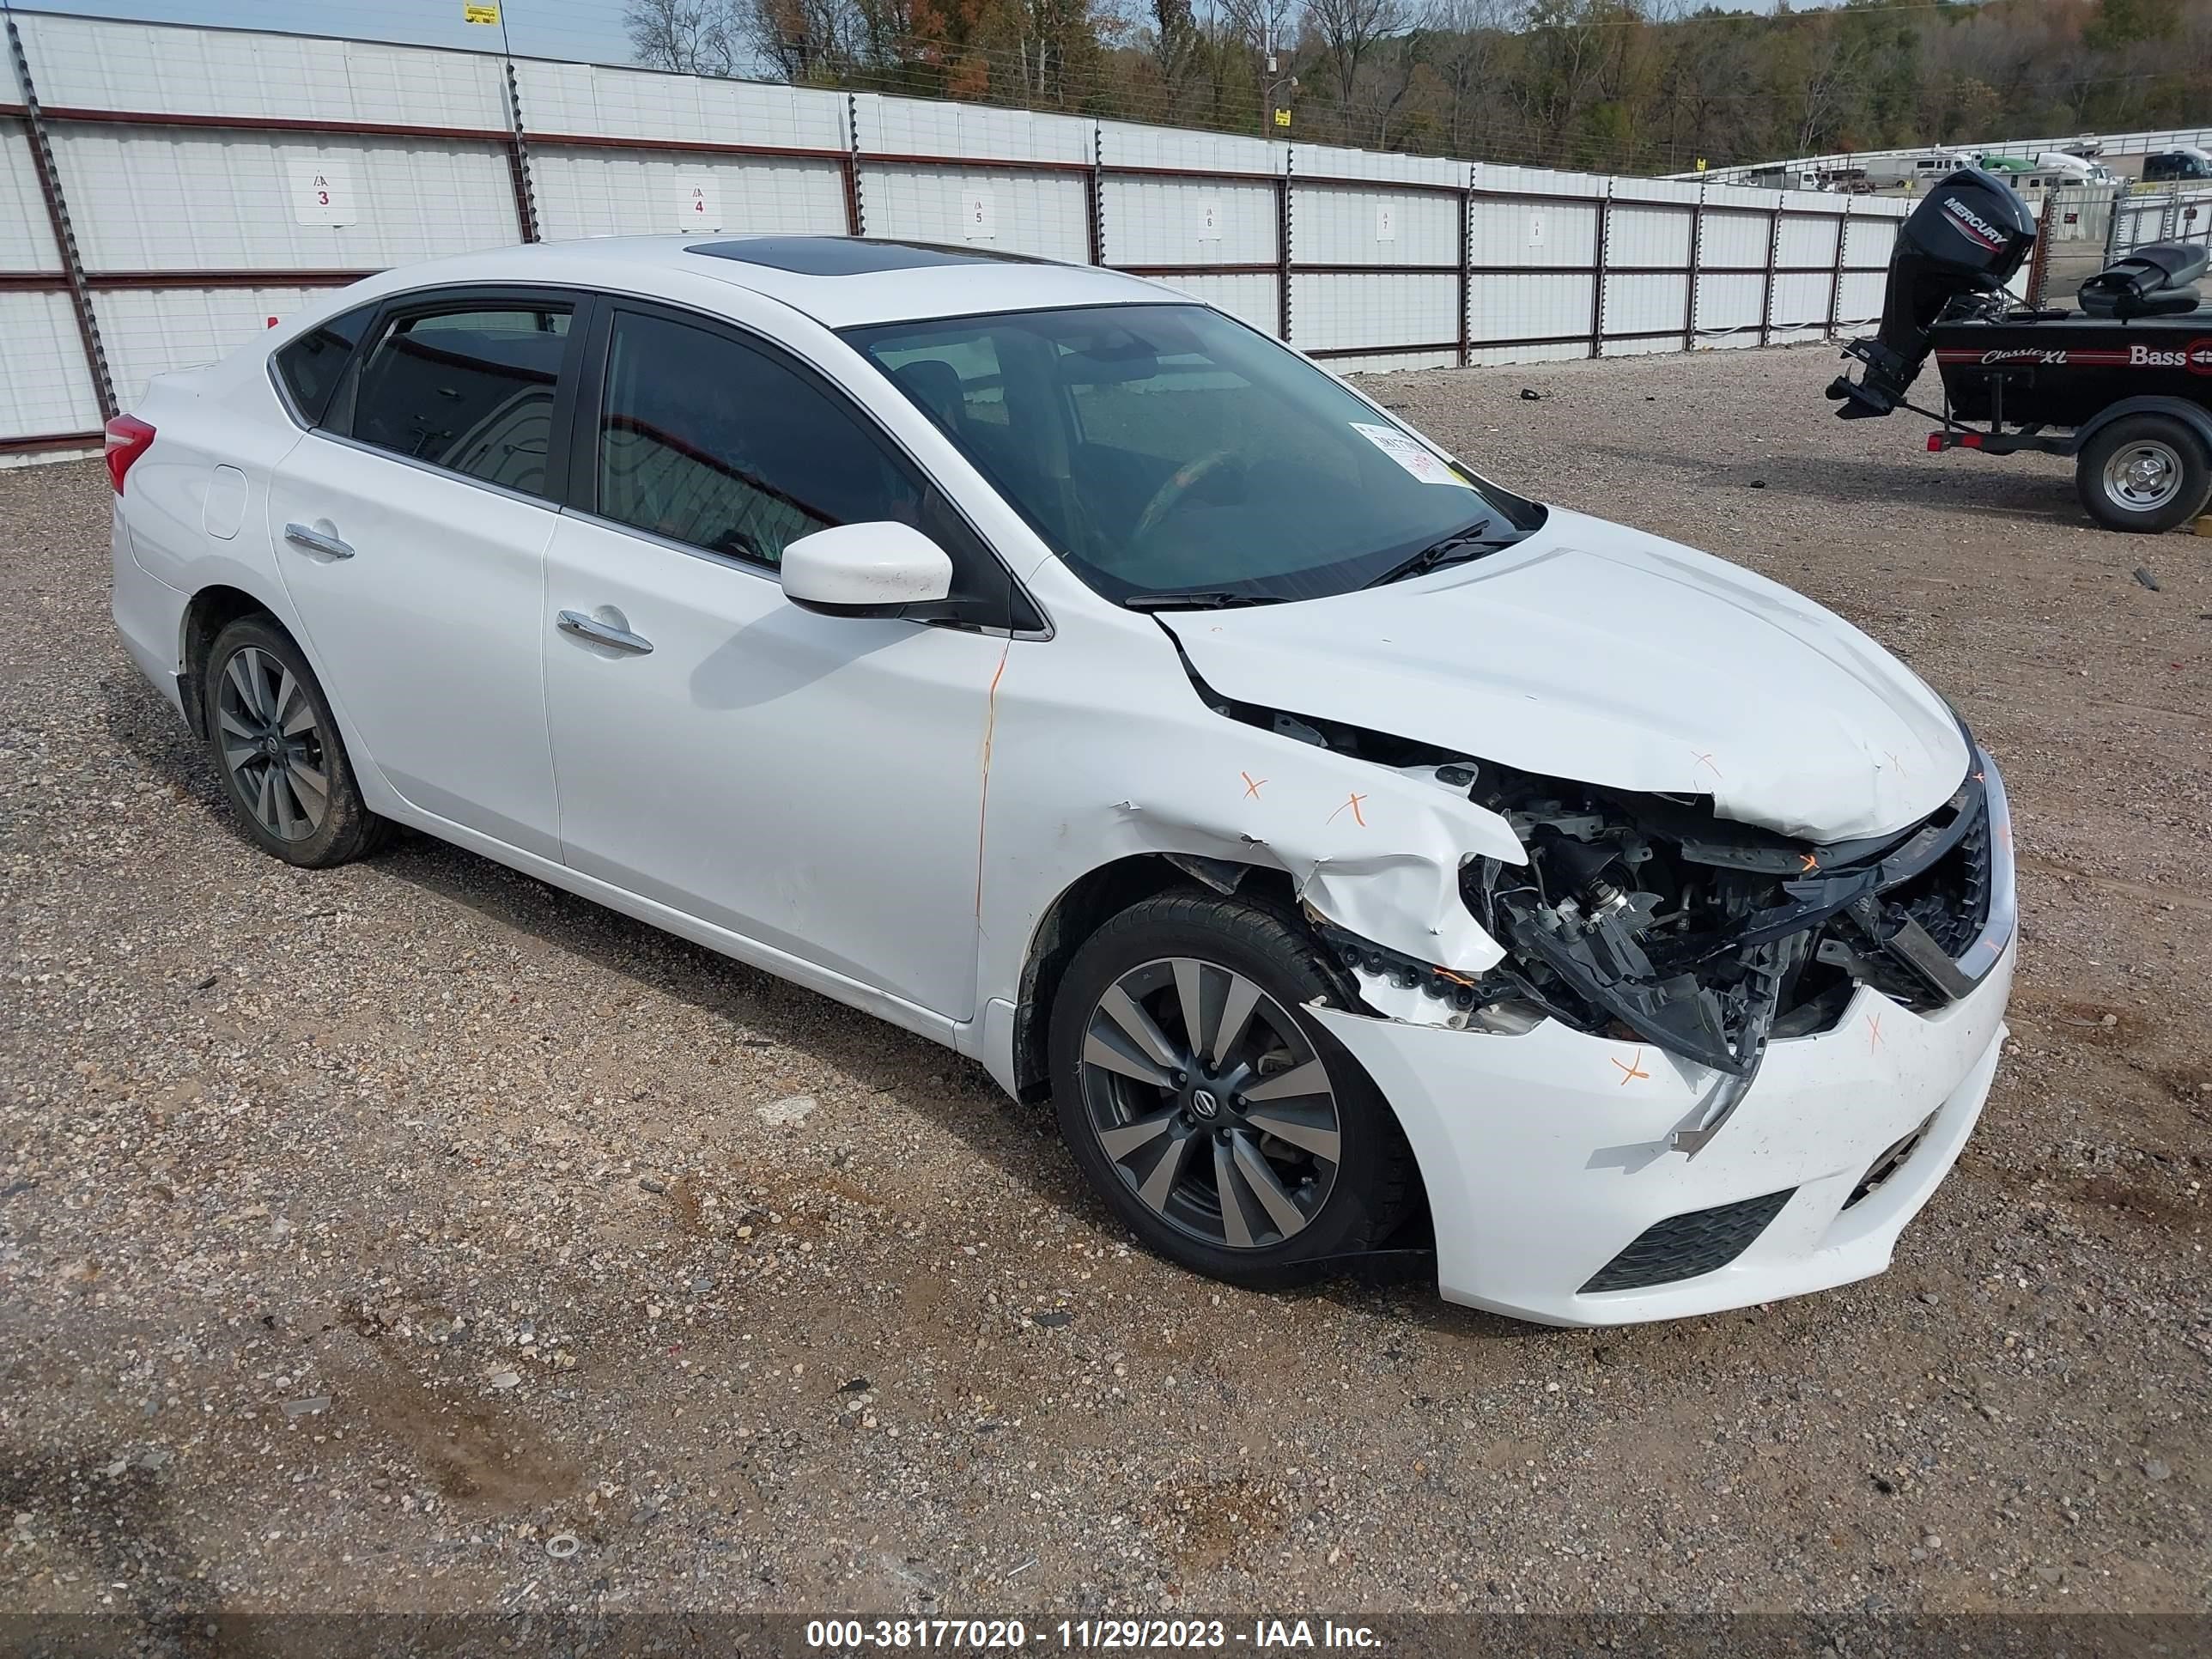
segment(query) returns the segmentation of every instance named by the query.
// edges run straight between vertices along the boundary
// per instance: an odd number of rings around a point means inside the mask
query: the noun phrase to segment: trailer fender
[[[2208,452],[2212,452],[2212,410],[2186,399],[2170,396],[2149,395],[2124,398],[2108,406],[2071,434],[2062,453],[2076,455],[2097,433],[2117,420],[2136,415],[2157,414],[2174,418],[2191,427],[2205,444]]]

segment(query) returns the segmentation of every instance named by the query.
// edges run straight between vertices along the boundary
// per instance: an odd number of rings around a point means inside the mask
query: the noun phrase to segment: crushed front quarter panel
[[[1053,641],[1011,641],[1000,677],[986,755],[987,791],[977,853],[981,986],[1004,1000],[1019,985],[1024,958],[1052,902],[1086,873],[1130,854],[1169,853],[1285,872],[1298,898],[1327,922],[1415,960],[1473,976],[1489,970],[1504,955],[1461,899],[1461,868],[1474,856],[1519,865],[1524,850],[1503,820],[1422,769],[1394,769],[1222,716],[1203,703],[1170,641],[1152,620],[1127,612],[1101,618],[1076,613]],[[1121,660],[1115,706],[1102,706],[1096,680],[1081,672],[1097,652]],[[1101,635],[1072,646],[1069,634]]]

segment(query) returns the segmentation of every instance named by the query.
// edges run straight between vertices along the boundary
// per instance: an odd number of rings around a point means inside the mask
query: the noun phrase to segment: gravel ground
[[[1443,1306],[1416,1277],[1273,1298],[1217,1288],[1133,1250],[1080,1188],[1043,1116],[1005,1103],[980,1071],[890,1029],[426,839],[335,873],[295,873],[255,853],[228,824],[208,763],[120,653],[106,617],[107,490],[94,464],[0,473],[0,819],[10,1006],[0,1050],[0,1608],[136,1612],[617,1608],[1068,1613],[1244,1608],[2208,1610],[2205,1122],[2209,1113],[2211,542],[2091,531],[2060,462],[1921,453],[1917,420],[1840,425],[1818,395],[1832,356],[1817,349],[1392,376],[1368,383],[1435,434],[1523,489],[1712,549],[1801,588],[1870,629],[1950,693],[2005,766],[2021,827],[2026,929],[2010,1054],[1980,1132],[1881,1279],[1794,1303],[1653,1328],[1562,1334]]]

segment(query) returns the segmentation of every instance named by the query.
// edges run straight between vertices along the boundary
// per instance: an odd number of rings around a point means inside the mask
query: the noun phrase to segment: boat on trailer
[[[1997,455],[2032,450],[2075,458],[2080,497],[2091,517],[2112,530],[2165,532],[2202,516],[2212,500],[2212,320],[2194,285],[2209,264],[2206,247],[2174,243],[2141,247],[2082,283],[2075,309],[2022,307],[2006,289],[2033,249],[2039,229],[2024,201],[2000,179],[1981,167],[1963,167],[1936,185],[1898,229],[1878,331],[1844,349],[1862,367],[1838,376],[1826,390],[1842,419],[1869,418],[1905,408],[1940,422],[1926,441],[1930,452],[1960,447]],[[1929,357],[1936,359],[1944,397],[1941,412],[1915,406],[1905,397]]]

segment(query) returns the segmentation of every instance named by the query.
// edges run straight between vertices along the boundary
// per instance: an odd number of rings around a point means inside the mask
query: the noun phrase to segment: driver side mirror
[[[951,557],[926,535],[907,525],[891,520],[832,526],[797,539],[785,547],[778,572],[784,596],[799,607],[825,616],[855,617],[894,617],[910,605],[945,602],[950,598],[953,569]]]

